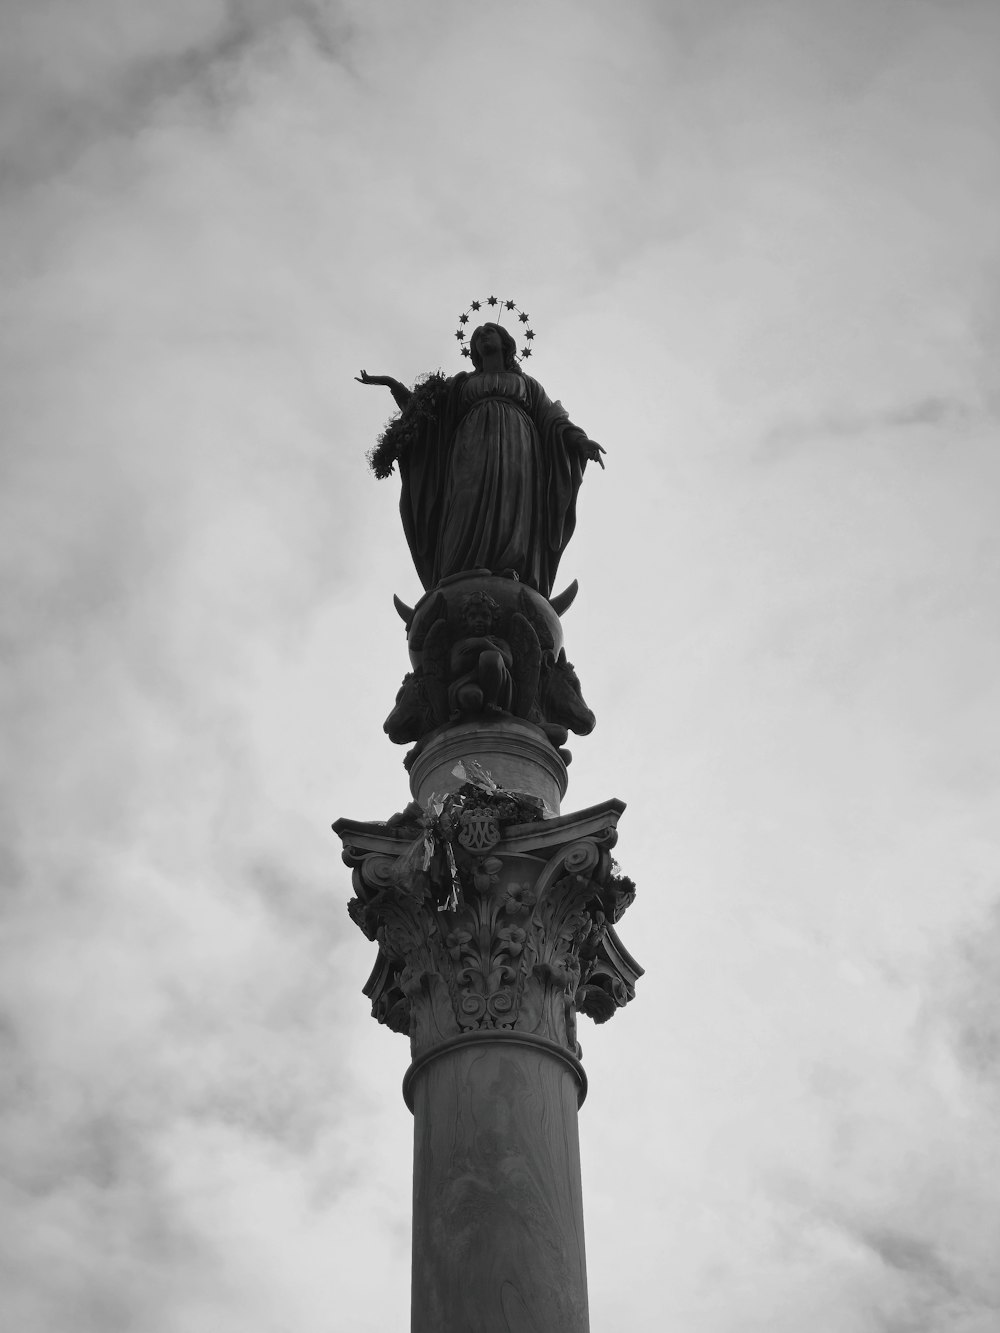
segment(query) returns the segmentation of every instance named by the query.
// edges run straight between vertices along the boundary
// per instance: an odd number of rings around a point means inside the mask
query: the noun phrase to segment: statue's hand
[[[376,385],[388,387],[397,405],[401,410],[405,408],[412,396],[411,391],[393,377],[384,375],[370,375],[366,370],[362,369],[360,375],[355,377],[356,381],[368,385]]]
[[[591,440],[588,440],[585,445],[583,451],[588,460],[598,463],[604,471],[605,465],[601,456],[606,453],[602,446]]]

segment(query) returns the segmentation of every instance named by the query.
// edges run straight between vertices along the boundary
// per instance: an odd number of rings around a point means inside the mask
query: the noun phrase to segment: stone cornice
[[[617,798],[611,798],[606,801],[574,812],[539,821],[511,826],[503,830],[500,842],[496,844],[497,850],[512,850],[525,851],[558,846],[570,834],[574,837],[587,837],[608,826],[614,828],[627,807],[625,802]],[[360,821],[341,817],[330,826],[344,844],[345,852],[349,846],[393,855],[400,846],[404,847],[412,843],[412,834],[399,827],[394,828],[384,821]]]

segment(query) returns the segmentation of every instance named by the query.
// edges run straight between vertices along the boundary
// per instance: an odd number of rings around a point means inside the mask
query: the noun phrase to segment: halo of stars
[[[485,306],[498,312],[500,318],[493,321],[499,323],[505,311],[513,312],[521,325],[529,325],[529,315],[520,309],[513,300],[503,300],[491,294],[485,301],[473,301],[464,313],[459,316],[459,326],[454,335],[461,346],[461,352],[464,357],[471,357],[471,347],[466,341],[465,329],[473,312],[479,312]],[[519,354],[519,360],[532,356],[531,344],[535,336],[531,327],[526,327],[520,332],[525,344]]]

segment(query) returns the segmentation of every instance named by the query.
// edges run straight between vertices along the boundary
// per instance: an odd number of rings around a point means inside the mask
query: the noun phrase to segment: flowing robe
[[[571,423],[561,404],[550,400],[536,380],[520,372],[461,373],[449,381],[438,417],[421,422],[415,439],[399,456],[402,490],[400,506],[404,530],[423,587],[429,590],[444,578],[467,570],[487,568],[496,573],[513,570],[521,581],[550,596],[559,560],[575,528],[576,500],[587,460],[580,446],[588,441],[584,432]]]

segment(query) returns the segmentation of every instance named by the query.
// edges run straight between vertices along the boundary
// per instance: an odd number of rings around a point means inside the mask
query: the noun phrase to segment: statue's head
[[[461,599],[460,612],[462,623],[469,632],[475,635],[487,634],[493,626],[500,613],[500,606],[490,595],[483,591],[468,594]]]
[[[510,372],[518,369],[516,358],[517,349],[516,344],[511,334],[501,325],[494,323],[486,323],[476,328],[471,336],[469,346],[471,359],[477,371],[483,369],[483,356],[479,345],[481,337],[487,330],[496,332],[499,336],[504,359],[504,368]]]

